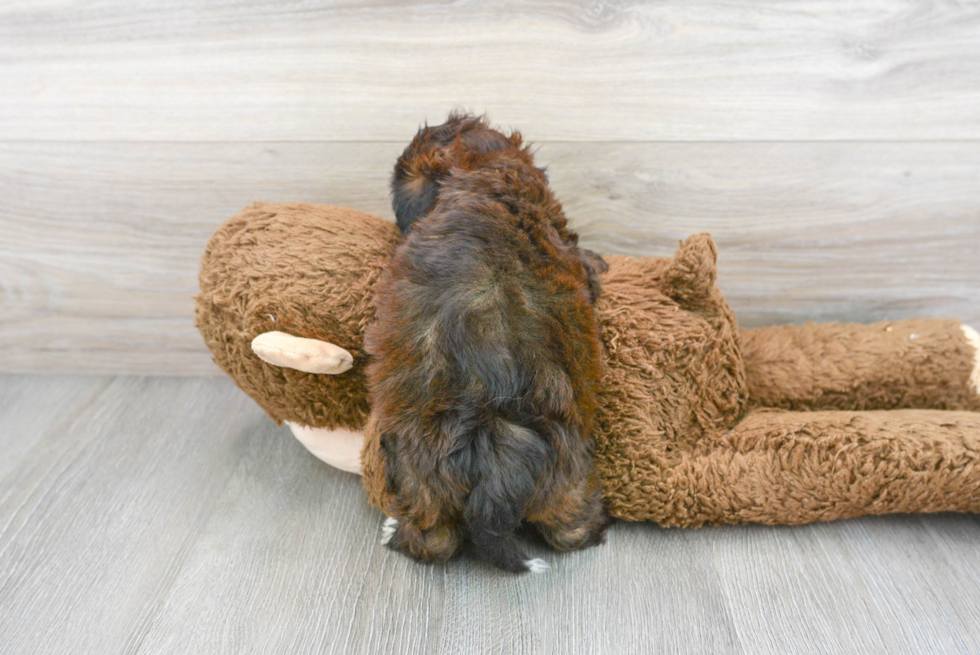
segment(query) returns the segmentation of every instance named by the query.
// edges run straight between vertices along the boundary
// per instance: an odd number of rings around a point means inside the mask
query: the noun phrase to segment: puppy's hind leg
[[[423,529],[408,520],[399,520],[389,517],[383,525],[381,543],[392,549],[403,553],[419,561],[446,561],[453,557],[459,549],[461,542],[460,529],[454,524],[447,523]]]
[[[560,551],[582,549],[601,544],[605,541],[605,533],[610,521],[603,508],[599,489],[597,483],[591,480],[583,480],[578,487],[565,496],[556,498],[548,507],[529,518],[548,544]]]

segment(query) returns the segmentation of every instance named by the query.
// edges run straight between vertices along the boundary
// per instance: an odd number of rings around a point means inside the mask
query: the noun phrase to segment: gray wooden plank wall
[[[721,245],[721,284],[744,326],[819,319],[865,321],[925,315],[953,316],[980,326],[980,6],[976,3],[936,3],[917,0],[723,2],[691,0],[656,2],[312,2],[109,0],[98,2],[17,2],[0,5],[0,371],[216,374],[191,321],[197,262],[208,235],[221,221],[254,200],[340,203],[388,216],[386,180],[394,158],[422,120],[439,121],[452,106],[487,112],[498,123],[519,127],[534,142],[584,243],[602,252],[665,255],[679,236],[709,229]]]

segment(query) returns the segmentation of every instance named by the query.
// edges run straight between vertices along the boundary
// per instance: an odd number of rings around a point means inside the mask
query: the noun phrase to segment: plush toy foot
[[[970,326],[963,324],[961,327],[968,344],[974,348],[974,367],[970,376],[970,382],[975,392],[980,396],[980,334]]]
[[[361,453],[364,443],[364,433],[351,431],[340,428],[332,430],[325,428],[313,428],[290,422],[287,423],[294,435],[314,456],[328,464],[342,470],[361,475]]]

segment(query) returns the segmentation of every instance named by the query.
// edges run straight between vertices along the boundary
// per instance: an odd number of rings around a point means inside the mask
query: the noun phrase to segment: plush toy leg
[[[905,410],[861,412],[756,410],[720,439],[714,449],[663,468],[644,465],[629,472],[630,483],[605,493],[611,515],[629,520],[654,520],[666,525],[697,526],[706,523],[755,522],[769,524],[797,524],[875,514],[954,511],[980,513],[980,413],[930,410]]]
[[[312,428],[291,422],[287,422],[294,435],[314,456],[328,464],[342,470],[357,474],[361,474],[361,454],[364,444],[364,434],[343,429]]]
[[[789,409],[830,409],[853,410],[893,409],[939,409],[980,411],[980,338],[973,329],[954,320],[930,319],[911,319],[870,325],[829,323],[742,330],[741,336],[750,400],[753,406]]]

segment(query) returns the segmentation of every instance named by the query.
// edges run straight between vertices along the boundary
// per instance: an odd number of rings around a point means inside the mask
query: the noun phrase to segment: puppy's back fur
[[[366,347],[373,358],[368,373],[386,461],[387,484],[397,502],[393,512],[398,522],[390,546],[422,560],[447,559],[464,546],[475,555],[511,572],[527,571],[529,564],[514,532],[525,518],[535,524],[548,543],[564,550],[598,543],[605,525],[597,481],[592,473],[590,435],[596,404],[595,391],[601,369],[597,319],[592,305],[597,288],[594,260],[578,249],[560,206],[518,134],[502,135],[477,117],[453,115],[445,125],[421,130],[398,162],[393,180],[393,205],[405,236],[376,292],[377,321],[366,334]]]

